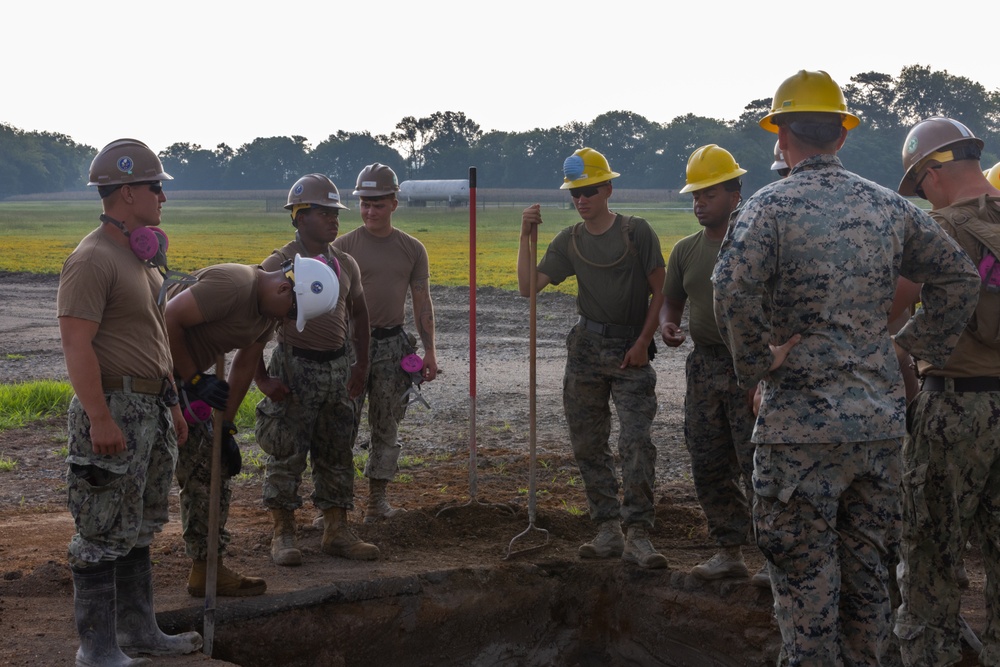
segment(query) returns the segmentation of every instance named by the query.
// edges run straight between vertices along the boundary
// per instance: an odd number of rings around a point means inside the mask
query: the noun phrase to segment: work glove
[[[216,375],[197,373],[190,380],[184,383],[184,389],[217,410],[226,410],[229,393],[229,386],[227,382],[219,379]]]
[[[231,422],[223,421],[222,427],[221,468],[222,472],[225,477],[233,477],[240,473],[242,466],[242,459],[240,450],[235,438],[238,431],[237,427]]]

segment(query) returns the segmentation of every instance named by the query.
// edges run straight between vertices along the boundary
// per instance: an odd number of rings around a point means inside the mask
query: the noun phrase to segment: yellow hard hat
[[[984,171],[984,174],[991,185],[992,185],[1000,190],[1000,162],[999,162],[989,169]]]
[[[707,188],[743,175],[748,171],[741,168],[730,153],[726,150],[714,144],[709,144],[696,149],[689,158],[686,170],[686,184],[679,192],[686,193]]]
[[[563,162],[564,182],[560,189],[568,189],[606,182],[621,175],[619,173],[611,171],[608,161],[601,153],[593,149],[585,147],[578,150]]]
[[[843,127],[850,131],[861,122],[858,117],[848,112],[845,98],[841,89],[825,71],[811,71],[802,70],[785,80],[778,88],[773,98],[771,112],[758,122],[762,128],[773,133],[778,133],[778,127],[772,120],[777,115],[794,112],[821,112],[841,114]]]

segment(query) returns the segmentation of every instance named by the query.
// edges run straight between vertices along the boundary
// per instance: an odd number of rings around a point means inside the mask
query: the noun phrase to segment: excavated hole
[[[434,666],[503,665],[524,667],[624,665],[671,667],[730,667],[773,663],[779,637],[771,617],[771,596],[742,582],[704,585],[682,572],[654,573],[632,567],[561,563],[541,565],[511,563],[491,568],[450,570],[415,576],[352,582],[281,595],[227,602],[216,609],[213,657],[245,666],[352,665]],[[190,609],[159,614],[160,625],[169,632],[202,628],[202,610]]]

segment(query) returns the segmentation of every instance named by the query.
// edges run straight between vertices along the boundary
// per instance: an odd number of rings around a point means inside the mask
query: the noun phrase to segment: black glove
[[[189,381],[184,383],[184,389],[188,392],[216,409],[226,410],[229,393],[229,386],[227,382],[219,379],[216,375],[196,373]]]
[[[222,437],[221,458],[222,472],[225,477],[233,477],[240,473],[242,466],[242,459],[239,447],[234,436],[239,432],[236,426],[230,422],[224,421],[222,425]]]

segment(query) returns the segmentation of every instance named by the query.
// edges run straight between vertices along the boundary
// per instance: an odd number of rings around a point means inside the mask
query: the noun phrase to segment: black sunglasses
[[[593,185],[574,188],[570,188],[569,192],[570,192],[572,198],[576,199],[582,197],[587,197],[589,198],[595,196],[605,184],[600,184],[598,185]]]
[[[929,167],[923,174],[920,178],[915,185],[914,190],[917,195],[923,199],[927,199],[923,190],[921,186],[923,181],[924,181],[929,173],[931,169],[939,169],[944,165],[938,164]]]

